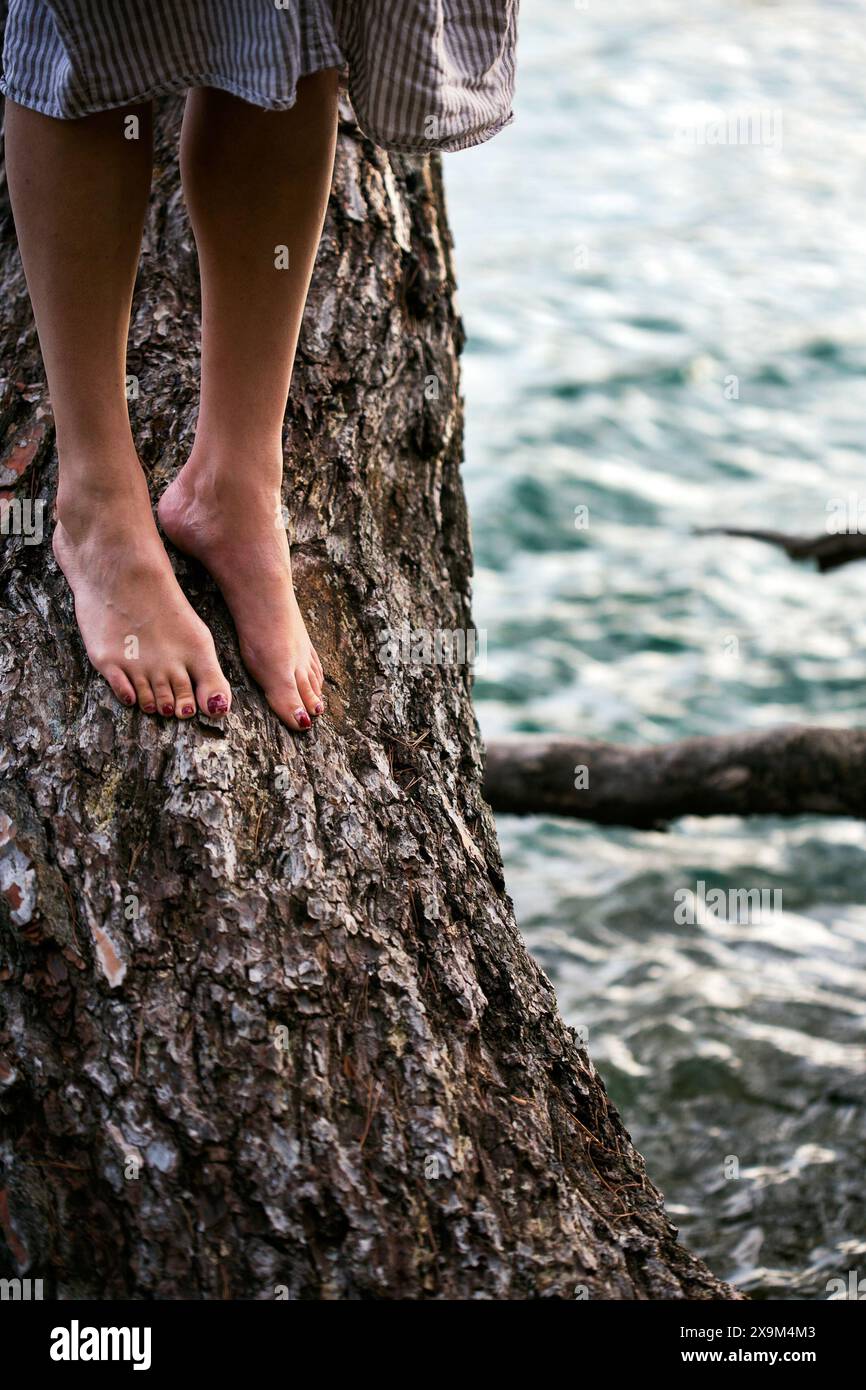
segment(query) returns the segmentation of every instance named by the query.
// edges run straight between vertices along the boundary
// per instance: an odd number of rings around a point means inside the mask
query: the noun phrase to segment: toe
[[[120,667],[108,666],[102,673],[109,684],[114,694],[122,704],[129,707],[136,703],[136,695],[134,687]]]
[[[171,683],[174,699],[174,714],[181,719],[188,719],[194,715],[196,711],[195,699],[189,674],[185,671],[178,670],[172,673]]]
[[[311,674],[298,670],[296,674],[296,683],[304,705],[308,713],[312,716],[320,715],[324,709],[324,705],[312,683]]]
[[[208,648],[200,654],[199,659],[191,664],[198,706],[202,713],[217,719],[223,718],[228,712],[231,706],[231,689],[220,668],[212,642]]]
[[[289,679],[284,685],[265,691],[268,703],[281,720],[291,729],[296,732],[302,732],[309,729],[312,721],[294,681]]]
[[[141,676],[136,676],[134,682],[138,703],[143,712],[150,714],[156,714],[156,704],[153,690],[148,678]]]
[[[175,710],[175,698],[169,680],[164,677],[153,682],[155,699],[158,711],[162,716],[173,717]]]
[[[199,678],[196,685],[196,693],[198,705],[202,712],[213,718],[222,719],[229,711],[231,704],[231,689],[217,666]]]

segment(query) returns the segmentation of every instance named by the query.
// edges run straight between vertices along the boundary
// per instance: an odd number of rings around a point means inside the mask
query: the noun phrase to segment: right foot
[[[127,706],[137,703],[145,713],[190,718],[198,708],[212,717],[223,718],[231,704],[231,691],[219,665],[212,637],[180,589],[156,527],[143,474],[138,469],[118,488],[70,493],[61,486],[57,506],[58,520],[53,537],[53,551],[74,595],[76,619],[91,663],[105,677],[118,699]]]

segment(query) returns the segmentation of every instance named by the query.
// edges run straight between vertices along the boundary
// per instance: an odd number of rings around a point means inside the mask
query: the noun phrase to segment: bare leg
[[[282,474],[282,428],[299,329],[323,222],[332,175],[336,135],[337,73],[331,69],[301,80],[296,105],[288,112],[267,112],[220,91],[198,88],[188,95],[182,138],[181,175],[198,248],[201,272],[203,325],[201,406],[191,458],[160,501],[159,514],[166,535],[206,566],[220,587],[235,621],[243,659],[277,715],[293,730],[309,728],[312,716],[321,713],[322,669],[305,628],[294,593],[287,533],[277,522]]]
[[[55,420],[60,467],[54,552],[75,596],[76,616],[89,657],[124,704],[139,702],[143,710],[187,717],[195,712],[193,685],[201,708],[220,715],[229,708],[230,691],[217,662],[212,637],[180,591],[158,533],[130,429],[125,391],[125,360],[130,308],[151,175],[151,107],[101,113],[73,121],[55,120],[8,101],[6,108],[6,160],[18,237],[41,344]],[[127,138],[130,114],[139,118],[139,138]]]

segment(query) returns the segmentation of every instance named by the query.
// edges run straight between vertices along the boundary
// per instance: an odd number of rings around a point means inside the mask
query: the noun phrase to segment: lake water
[[[823,576],[754,541],[698,537],[691,528],[716,522],[819,534],[833,506],[866,508],[866,28],[862,4],[635,0],[523,0],[517,122],[487,145],[445,160],[466,329],[467,484],[476,556],[475,623],[488,634],[488,662],[475,687],[483,735],[545,731],[640,744],[787,723],[862,724],[866,683],[866,562]],[[499,826],[509,888],[529,947],[553,981],[568,1022],[588,1029],[590,1050],[684,1237],[716,1270],[759,1298],[828,1298],[828,1279],[866,1273],[866,831],[858,820],[684,819],[667,835],[501,816]],[[781,890],[781,909],[757,924],[705,913],[697,925],[677,924],[674,895],[704,879],[709,888]]]

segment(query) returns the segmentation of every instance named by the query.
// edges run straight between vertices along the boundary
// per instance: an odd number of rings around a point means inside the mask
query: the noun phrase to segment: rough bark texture
[[[646,748],[555,738],[523,736],[495,741],[486,749],[484,792],[493,809],[504,813],[553,815],[610,824],[659,829],[681,816],[741,815],[821,815],[866,817],[866,735],[864,731],[791,725],[759,732],[691,739]]]
[[[244,678],[227,618],[206,577],[178,559],[183,584],[214,630],[236,694],[228,727],[158,722],[120,708],[86,664],[67,591],[45,544],[5,543],[0,636],[3,755],[0,885],[2,907],[3,1273],[30,1273],[63,1297],[574,1297],[576,1288],[615,1299],[736,1297],[681,1246],[585,1051],[560,1018],[551,986],[526,954],[506,896],[492,817],[481,796],[481,762],[465,667],[379,662],[384,629],[469,627],[470,554],[460,477],[461,430],[453,276],[438,164],[386,158],[343,121],[335,186],[305,327],[287,427],[285,500],[292,520],[300,593],[329,678],[327,719],[303,740],[287,734]],[[141,381],[135,428],[155,495],[184,458],[195,414],[197,359],[197,271],[177,183],[173,106],[161,120],[156,182],[132,331],[129,370]],[[44,500],[53,494],[53,442],[42,372],[6,211],[2,289],[9,316],[2,401],[3,485]]]

